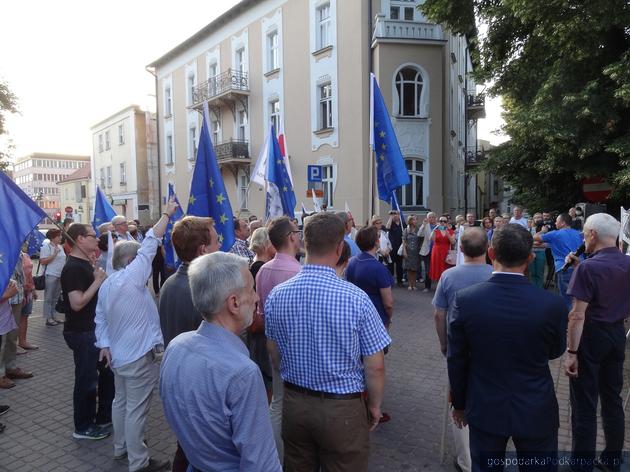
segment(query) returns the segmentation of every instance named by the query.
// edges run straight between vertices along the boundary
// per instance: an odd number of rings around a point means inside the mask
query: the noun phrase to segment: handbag
[[[36,290],[45,290],[45,275],[47,267],[46,265],[44,271],[42,275],[38,275],[33,277],[34,285]],[[40,266],[40,262],[38,260],[38,264],[37,273],[39,273]]]
[[[64,313],[66,312],[65,301],[63,297],[63,293],[60,293],[59,297],[56,303],[54,308],[56,312],[60,313]]]
[[[404,244],[405,243],[401,244],[397,251],[397,255],[399,256],[403,256],[404,254]]]
[[[455,250],[449,250],[445,259],[446,264],[450,265],[455,266],[457,262],[457,251]]]

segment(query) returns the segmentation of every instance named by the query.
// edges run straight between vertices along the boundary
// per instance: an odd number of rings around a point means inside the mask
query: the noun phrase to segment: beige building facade
[[[28,195],[53,219],[57,213],[61,213],[62,219],[65,214],[61,205],[59,182],[80,169],[90,164],[90,156],[43,153],[38,152],[19,158],[13,166],[13,178],[17,185]]]
[[[91,167],[86,165],[57,183],[59,190],[59,194],[62,219],[66,218],[72,218],[75,222],[87,224],[92,222],[94,198],[93,188],[91,178]]]
[[[210,107],[210,131],[234,212],[264,215],[265,191],[255,184],[249,186],[250,173],[263,144],[270,121],[279,126],[283,122],[297,203],[304,201],[308,210],[313,207],[307,192],[307,165],[320,165],[322,172],[322,203],[335,210],[343,210],[347,202],[357,222],[364,222],[373,213],[385,213],[390,206],[374,198],[374,160],[369,146],[370,72],[375,74],[388,107],[413,182],[398,192],[398,201],[406,212],[463,211],[466,149],[476,142],[475,122],[468,113],[468,95],[475,96],[475,84],[467,77],[472,69],[465,38],[448,35],[437,25],[428,23],[417,9],[419,1],[371,0],[244,0],[180,45],[149,65],[156,75],[161,181],[161,195],[165,195],[168,183],[173,184],[181,202],[187,201],[201,124],[200,111],[204,102]]]
[[[94,125],[91,129],[92,133],[93,151],[91,166],[94,189],[99,186],[110,200],[117,213],[125,216],[129,219],[140,219],[142,224],[149,224],[157,220],[160,214],[157,155],[155,116],[136,105],[132,105]]]

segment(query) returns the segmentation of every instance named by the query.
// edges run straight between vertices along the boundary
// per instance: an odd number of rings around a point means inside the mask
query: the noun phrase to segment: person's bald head
[[[467,227],[461,237],[461,248],[465,256],[472,258],[480,257],[486,253],[488,245],[488,240],[486,231],[479,227]]]

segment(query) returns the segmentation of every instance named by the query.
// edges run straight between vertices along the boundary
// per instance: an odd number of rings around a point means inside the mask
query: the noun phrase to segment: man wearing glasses
[[[103,364],[98,362],[99,350],[95,345],[95,313],[98,297],[98,290],[107,276],[101,268],[94,269],[91,260],[98,247],[98,241],[92,225],[77,223],[73,223],[67,230],[72,248],[61,274],[62,293],[65,304],[66,323],[64,325],[64,339],[74,354],[75,370],[75,380],[73,397],[74,417],[74,438],[96,440],[105,438],[111,433],[105,428],[111,424],[111,407],[114,395],[113,372]],[[98,411],[95,405],[98,391]]]
[[[272,220],[268,227],[269,238],[277,252],[273,259],[262,266],[256,277],[256,291],[259,297],[258,309],[258,315],[264,319],[264,307],[266,299],[274,287],[292,278],[300,272],[301,266],[295,257],[300,252],[302,232],[288,217],[284,216]],[[282,418],[283,386],[279,371],[274,367],[272,371],[272,387],[273,393],[270,408],[271,422],[280,460],[282,463],[284,452],[281,434]]]

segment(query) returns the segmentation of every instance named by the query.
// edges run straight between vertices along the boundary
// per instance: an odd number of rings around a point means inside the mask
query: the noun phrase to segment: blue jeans
[[[573,268],[571,266],[566,272],[560,271],[556,272],[556,281],[560,296],[564,299],[568,309],[570,310],[572,306],[572,297],[566,294],[567,288],[573,272]]]
[[[114,394],[114,379],[113,372],[98,360],[100,350],[94,344],[96,340],[94,331],[86,332],[64,332],[64,338],[69,348],[73,351],[75,367],[75,380],[73,396],[74,418],[75,431],[85,431],[95,423],[102,424],[111,422],[111,411]],[[97,408],[97,392],[98,394],[98,411]]]

